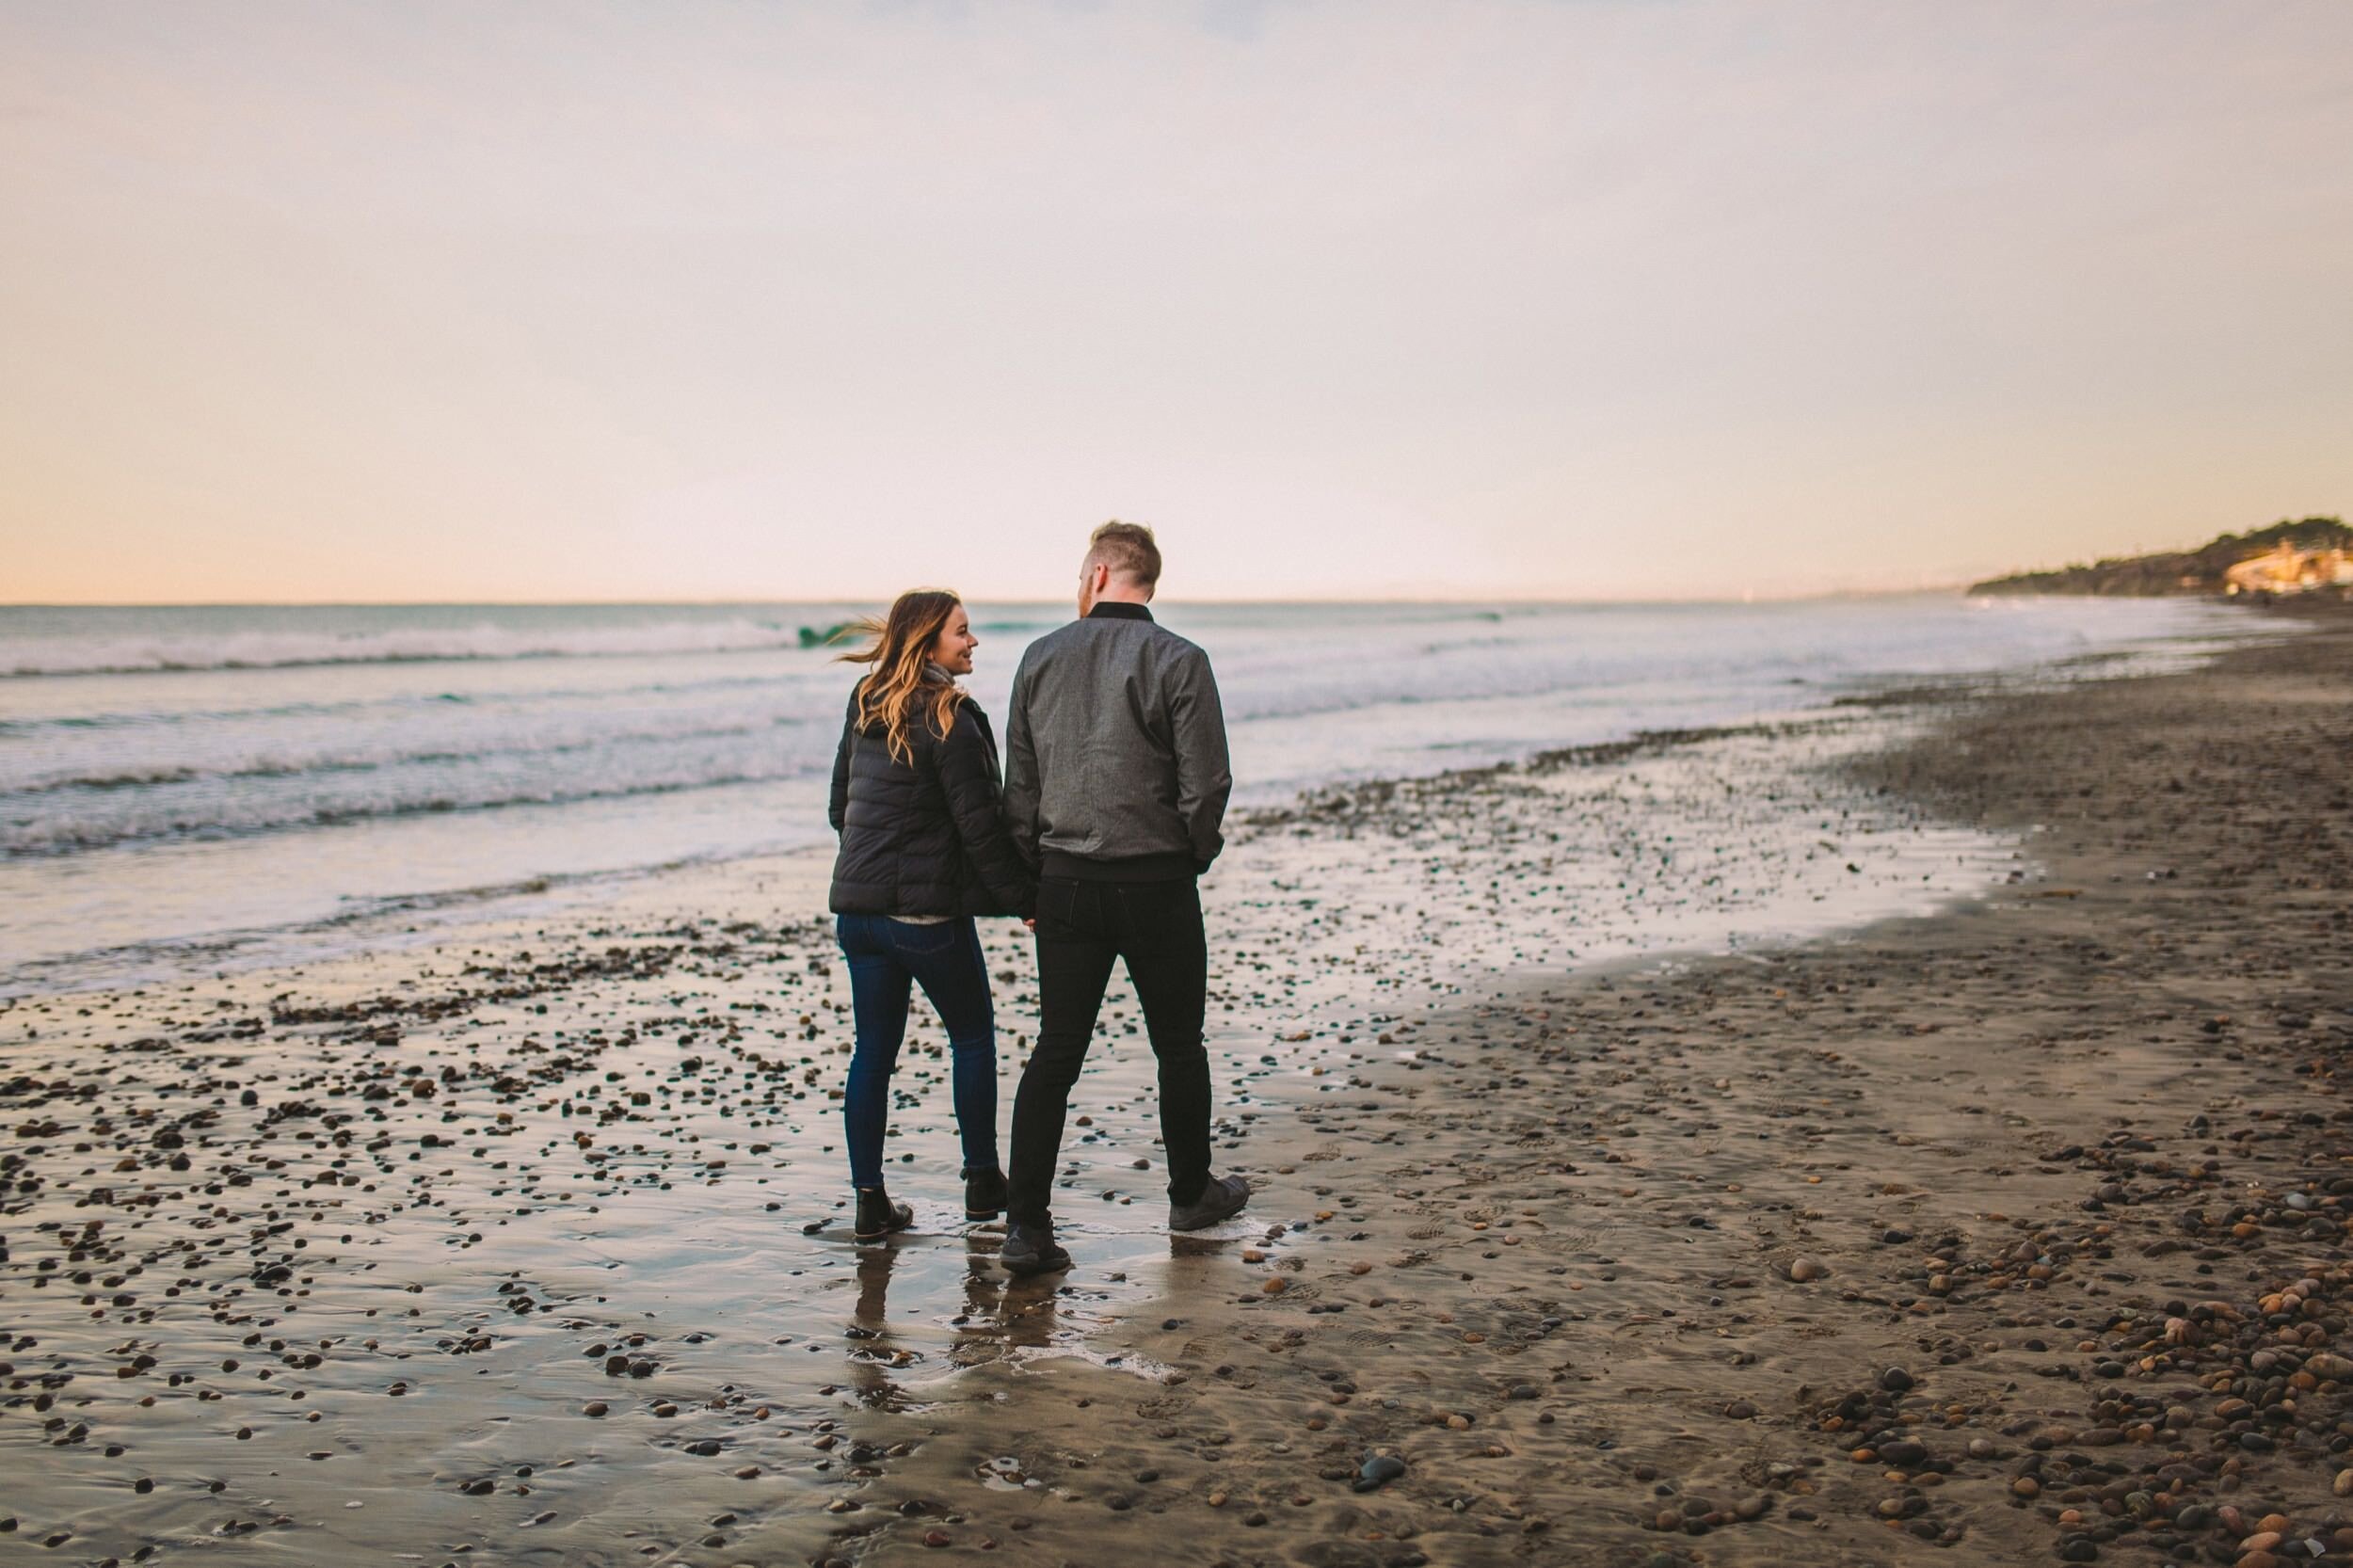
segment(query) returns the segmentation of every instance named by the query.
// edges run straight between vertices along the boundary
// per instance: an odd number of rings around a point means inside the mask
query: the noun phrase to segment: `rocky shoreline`
[[[1832,727],[1681,737],[1341,797],[1257,823],[1214,889],[1221,1144],[1261,1190],[1246,1220],[1199,1240],[1160,1233],[1148,1073],[1131,1008],[1113,999],[1063,1187],[1080,1267],[1064,1280],[1014,1285],[925,1192],[946,1181],[944,1064],[920,1029],[902,1069],[901,1137],[920,1225],[900,1246],[858,1249],[837,1238],[829,1116],[845,1002],[795,872],[662,893],[589,923],[353,965],[176,989],[21,1002],[1,1013],[0,1450],[10,1472],[0,1542],[45,1560],[157,1561],[256,1535],[301,1560],[867,1563],[984,1554],[1017,1562],[1393,1564],[2135,1561],[2271,1564],[2353,1556],[2353,1388],[2345,1230],[2353,1150],[2336,1084],[2353,1037],[2353,819],[2342,738],[2353,729],[2353,624],[2338,617],[2184,672],[2035,691],[1901,693]],[[1609,947],[1608,928],[1697,907],[1733,933],[1866,881],[1897,893],[1944,867],[1992,896],[1816,941],[1684,960]],[[1029,963],[1010,931],[989,934],[1014,1070]]]

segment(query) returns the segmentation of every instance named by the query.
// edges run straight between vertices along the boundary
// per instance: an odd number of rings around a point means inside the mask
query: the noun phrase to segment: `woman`
[[[920,984],[950,1035],[953,1106],[961,1137],[968,1218],[994,1219],[1002,1209],[1006,1191],[996,1142],[995,1042],[989,980],[973,920],[977,914],[1032,915],[1035,885],[1000,816],[998,750],[987,718],[953,678],[971,673],[978,640],[955,594],[920,589],[900,596],[881,624],[867,623],[874,642],[842,659],[872,666],[853,689],[833,775],[829,817],[840,839],[829,899],[852,982],[856,1043],[843,1104],[860,1241],[875,1240],[911,1224],[912,1209],[888,1198],[881,1173],[890,1080],[904,1032],[912,983]]]

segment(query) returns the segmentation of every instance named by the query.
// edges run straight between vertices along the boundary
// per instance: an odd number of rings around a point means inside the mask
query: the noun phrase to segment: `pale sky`
[[[876,598],[920,581],[992,599],[1061,597],[1088,527],[1114,515],[1160,528],[1172,597],[1678,597],[1904,585],[2202,538],[2353,504],[2353,4],[1740,0],[1167,0],[1167,4],[216,3],[0,0],[0,601]]]

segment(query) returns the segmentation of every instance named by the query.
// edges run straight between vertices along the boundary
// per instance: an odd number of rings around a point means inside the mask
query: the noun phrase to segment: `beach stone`
[[[1373,1492],[1406,1474],[1407,1466],[1402,1460],[1392,1455],[1368,1455],[1361,1464],[1351,1488],[1357,1493]]]
[[[1819,1259],[1807,1256],[1801,1256],[1791,1262],[1787,1270],[1787,1277],[1794,1282],[1803,1283],[1826,1277],[1830,1272],[1828,1266]]]

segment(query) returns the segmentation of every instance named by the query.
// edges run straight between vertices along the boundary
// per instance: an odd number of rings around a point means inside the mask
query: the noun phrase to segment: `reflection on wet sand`
[[[1048,1279],[1014,1280],[998,1268],[995,1261],[1002,1232],[994,1228],[964,1237],[962,1242],[893,1240],[859,1249],[856,1268],[857,1293],[846,1329],[849,1385],[860,1402],[872,1408],[904,1412],[937,1397],[941,1376],[1080,1339],[1080,1330],[1062,1320],[1060,1282]],[[903,1285],[914,1314],[950,1299],[940,1275],[960,1262],[962,1308],[945,1320],[950,1333],[942,1346],[918,1319],[892,1320],[890,1295],[895,1279]]]

